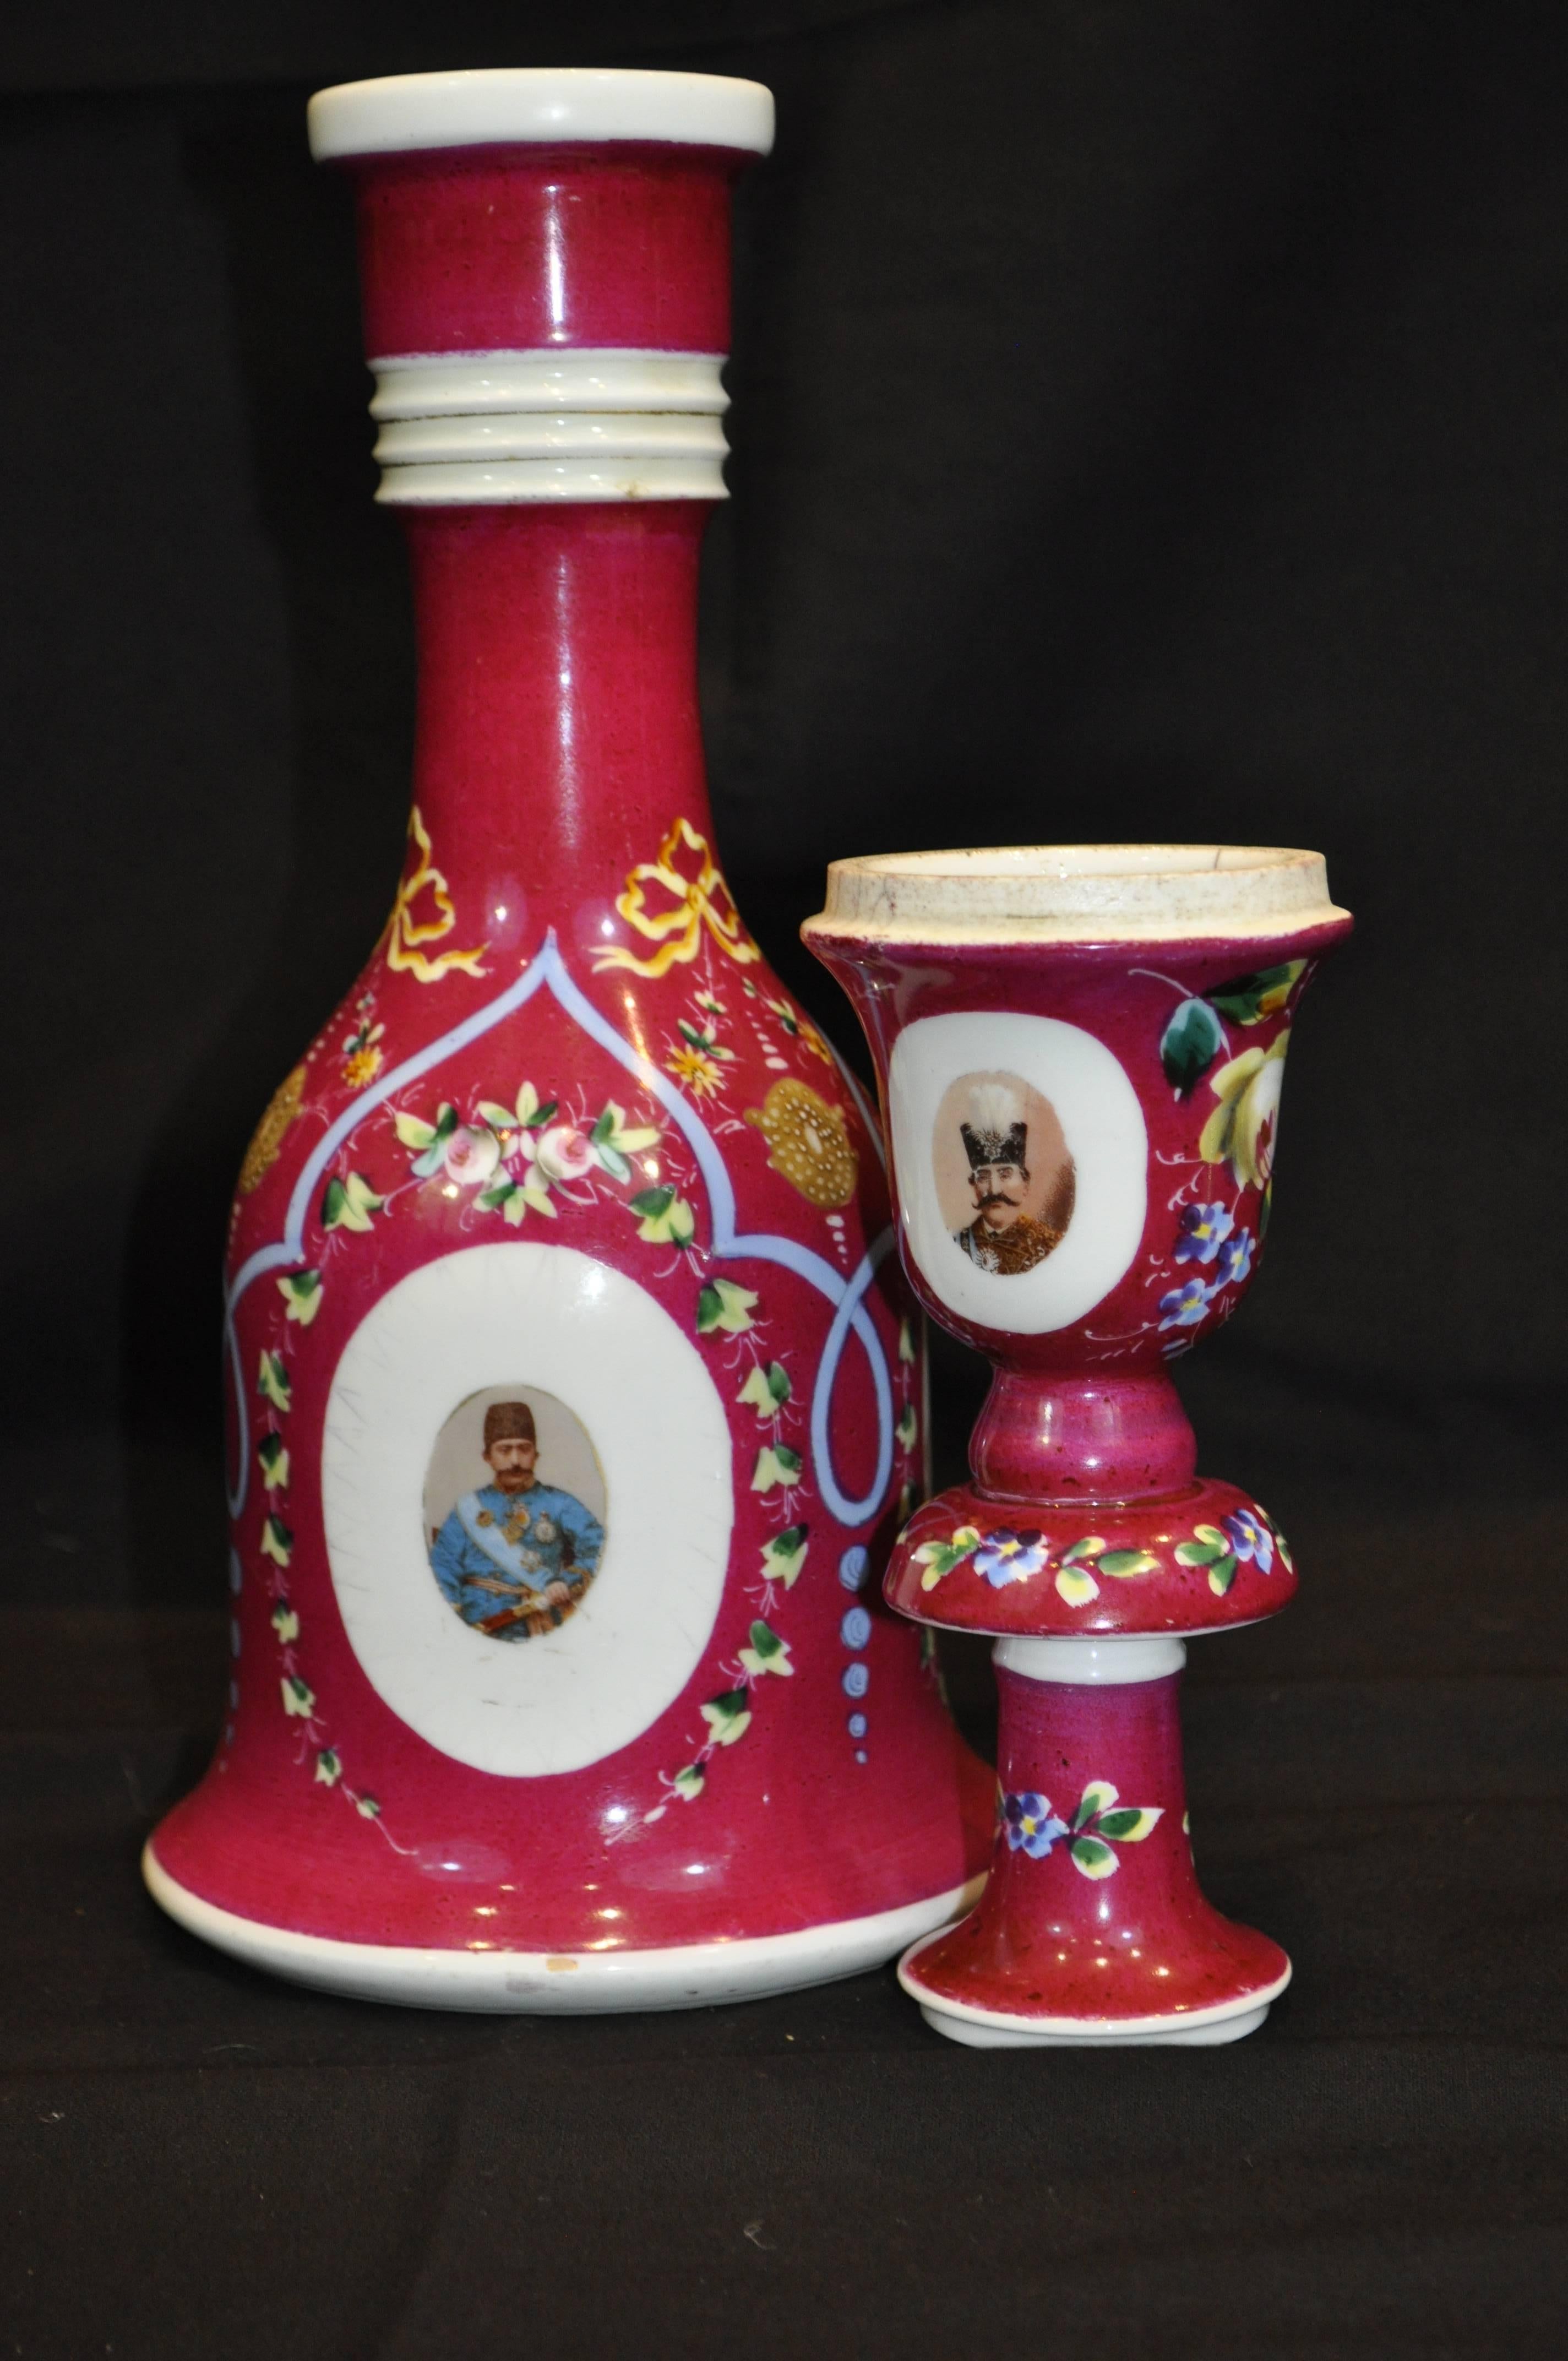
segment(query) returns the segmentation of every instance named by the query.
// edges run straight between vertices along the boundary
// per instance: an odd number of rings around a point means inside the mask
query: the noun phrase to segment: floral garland
[[[582,1095],[543,1094],[525,1079],[510,1104],[481,1095],[466,1108],[443,1100],[431,1114],[389,1102],[384,1112],[409,1162],[408,1180],[379,1192],[352,1162],[347,1141],[325,1180],[319,1213],[323,1245],[314,1263],[278,1279],[274,1334],[262,1350],[257,1388],[269,1417],[255,1445],[267,1500],[259,1547],[269,1560],[283,1711],[301,1724],[300,1763],[313,1755],[315,1779],[343,1793],[389,1839],[377,1797],[352,1786],[300,1658],[301,1623],[286,1586],[294,1539],[281,1511],[291,1467],[282,1425],[293,1399],[284,1347],[289,1323],[308,1328],[320,1311],[332,1257],[345,1237],[369,1233],[407,1191],[437,1180],[450,1194],[466,1194],[474,1212],[514,1227],[610,1199],[635,1219],[640,1242],[674,1249],[665,1278],[685,1259],[697,1279],[694,1331],[725,1353],[728,1371],[742,1378],[735,1400],[754,1411],[760,1433],[750,1484],[781,1521],[762,1547],[747,1645],[717,1667],[721,1686],[700,1708],[707,1735],[676,1773],[660,1774],[664,1797],[613,1831],[619,1837],[659,1819],[673,1796],[693,1802],[703,1791],[714,1752],[739,1742],[753,1721],[753,1691],[770,1677],[792,1677],[791,1643],[772,1620],[799,1577],[808,1551],[810,1527],[799,1510],[806,1479],[803,1447],[790,1438],[798,1416],[793,1381],[782,1359],[767,1355],[757,1292],[724,1277],[708,1276],[689,1196],[696,1172],[678,1133],[656,1123],[635,1123],[614,1099],[591,1116]],[[344,1082],[360,1087],[376,1078],[383,1059],[372,991],[356,1004],[356,1025],[342,1043]],[[895,1437],[909,1460],[918,1435],[907,1369],[915,1358],[906,1323],[899,1355],[906,1378]],[[797,1037],[816,1048],[815,1031],[784,1006]],[[714,1038],[686,1048],[718,1066]],[[711,1021],[724,1011],[715,1001],[704,1012]]]
[[[1118,1845],[1143,1842],[1164,1816],[1164,1807],[1120,1806],[1117,1788],[1103,1779],[1091,1779],[1084,1787],[1070,1823],[1056,1815],[1047,1797],[1037,1792],[1005,1793],[1001,1801],[1001,1822],[1009,1850],[1036,1860],[1047,1857],[1059,1839],[1069,1839],[1069,1853],[1075,1868],[1086,1878],[1099,1882],[1116,1873],[1121,1865],[1114,1848]]]

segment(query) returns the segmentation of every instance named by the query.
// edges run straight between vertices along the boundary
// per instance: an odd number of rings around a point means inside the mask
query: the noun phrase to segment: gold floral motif
[[[698,954],[705,925],[715,942],[730,959],[744,966],[761,956],[747,934],[707,839],[684,818],[677,819],[659,847],[657,860],[634,866],[614,906],[640,934],[661,946],[646,959],[622,946],[603,947],[595,952],[594,970],[624,969],[652,979],[664,975],[675,963],[689,963]],[[666,906],[650,912],[646,885],[671,898]]]
[[[239,1175],[236,1191],[241,1198],[250,1195],[277,1159],[285,1133],[301,1111],[306,1071],[302,1064],[294,1069],[274,1093],[247,1147]]]
[[[806,1083],[788,1078],[773,1084],[761,1108],[747,1109],[744,1120],[762,1131],[770,1150],[769,1162],[810,1202],[826,1210],[841,1207],[852,1200],[858,1180],[858,1156],[847,1135],[844,1115]]]
[[[445,876],[432,862],[432,842],[416,805],[411,812],[408,833],[419,857],[400,885],[385,935],[388,965],[395,971],[410,972],[421,983],[435,983],[456,969],[477,978],[488,972],[478,964],[488,945],[466,950],[447,950],[431,959],[417,946],[444,939],[455,926],[455,913]],[[414,906],[420,895],[429,889],[438,914],[435,919],[421,923],[414,916]]]

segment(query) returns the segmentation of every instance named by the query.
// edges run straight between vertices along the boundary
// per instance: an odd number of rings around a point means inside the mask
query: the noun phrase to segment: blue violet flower
[[[1180,1286],[1160,1298],[1159,1306],[1161,1316],[1158,1325],[1161,1330],[1195,1325],[1203,1316],[1211,1299],[1212,1290],[1201,1278],[1194,1275],[1182,1282]]]
[[[1245,1281],[1251,1273],[1254,1256],[1254,1239],[1250,1231],[1243,1230],[1227,1239],[1220,1251],[1215,1285],[1222,1286]]]
[[[1173,1250],[1176,1262],[1212,1262],[1234,1227],[1233,1214],[1221,1203],[1189,1203],[1180,1210],[1180,1233]]]
[[[1010,1850],[1024,1850],[1031,1858],[1045,1858],[1058,1839],[1069,1833],[1066,1821],[1052,1814],[1049,1800],[1036,1792],[1006,1795],[1003,1805],[1003,1824]]]
[[[1017,1532],[1002,1528],[987,1535],[973,1557],[975,1568],[992,1587],[1000,1588],[1042,1571],[1048,1561],[1048,1547],[1038,1529]]]
[[[1267,1575],[1272,1569],[1274,1552],[1274,1536],[1253,1512],[1243,1509],[1223,1518],[1221,1522],[1234,1555],[1240,1561],[1255,1562],[1259,1572]]]

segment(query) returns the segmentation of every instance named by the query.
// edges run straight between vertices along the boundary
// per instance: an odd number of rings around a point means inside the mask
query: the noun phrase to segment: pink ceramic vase
[[[995,1363],[993,1384],[971,1441],[972,1479],[922,1506],[903,1532],[885,1577],[888,1598],[918,1622],[995,1634],[1001,1713],[994,1867],[981,1905],[960,1925],[914,1944],[900,1974],[937,2029],[973,2045],[1233,2039],[1255,2027],[1288,1979],[1289,1960],[1269,1938],[1220,1917],[1200,1893],[1190,1848],[1176,1698],[1186,1638],[1277,1613],[1297,1587],[1287,1543],[1263,1509],[1229,1483],[1196,1477],[1194,1440],[1166,1366],[1231,1313],[1256,1268],[1268,1219],[1284,1062],[1299,1003],[1319,958],[1347,931],[1316,854],[1234,847],[1108,846],[913,855],[837,863],[807,942],[852,994],[875,1054],[888,1121],[905,1266],[931,1314]]]
[[[730,900],[713,849],[695,697],[698,541],[721,481],[730,181],[771,141],[772,101],[757,85],[685,75],[501,71],[347,85],[312,103],[313,147],[354,180],[385,500],[408,524],[419,637],[419,718],[408,859],[389,922],[366,969],[269,1106],[240,1174],[227,1275],[235,1674],[230,1722],[204,1783],[159,1826],[145,1857],[152,1893],[197,1934],[286,1976],[379,1998],[507,2010],[674,2006],[780,1990],[867,1967],[954,1915],[989,1848],[987,1784],[949,1725],[921,1637],[882,1609],[874,1576],[921,1483],[920,1347],[891,1247],[878,1131],[824,1040],[770,972]]]

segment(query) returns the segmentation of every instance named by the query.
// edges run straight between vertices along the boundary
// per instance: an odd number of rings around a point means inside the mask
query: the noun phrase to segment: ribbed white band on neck
[[[728,448],[719,420],[729,402],[719,379],[725,357],[631,350],[573,349],[394,357],[372,362],[378,384],[370,412],[382,424],[375,453],[384,470],[378,500],[398,504],[726,498],[721,467]]]

